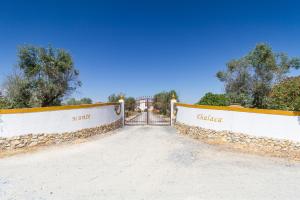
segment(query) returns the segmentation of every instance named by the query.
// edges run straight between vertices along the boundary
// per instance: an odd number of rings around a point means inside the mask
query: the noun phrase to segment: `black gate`
[[[170,107],[169,103],[163,103],[158,101],[152,97],[147,96],[145,97],[136,98],[134,102],[131,101],[125,102],[125,125],[154,125],[167,126],[171,124],[170,115]]]

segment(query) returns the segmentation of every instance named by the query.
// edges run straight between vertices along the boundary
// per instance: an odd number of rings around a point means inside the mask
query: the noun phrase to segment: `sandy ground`
[[[94,137],[92,141],[79,144],[47,148],[37,152],[0,159],[0,200],[15,199],[21,200],[33,199],[37,200],[50,199],[73,200],[82,199],[109,200],[113,199],[120,200],[124,199],[129,200],[168,199],[172,200],[225,199],[289,199],[300,199],[300,163],[291,163],[285,160],[256,156],[225,151],[218,147],[207,145],[184,136],[178,135],[173,128],[169,127],[128,127],[118,130],[116,134],[105,137]]]

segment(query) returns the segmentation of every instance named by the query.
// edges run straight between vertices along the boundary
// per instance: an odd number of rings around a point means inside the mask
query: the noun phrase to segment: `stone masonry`
[[[17,149],[26,148],[37,146],[42,146],[54,144],[58,144],[69,141],[73,141],[73,140],[86,138],[91,136],[96,135],[104,134],[108,132],[119,128],[122,127],[122,120],[119,120],[115,122],[110,124],[97,127],[93,128],[84,129],[77,131],[58,134],[34,134],[36,135],[30,134],[24,135],[7,138],[1,138],[0,136],[0,151],[5,152],[3,151],[8,151]]]
[[[221,144],[222,146],[237,150],[244,152],[252,153],[256,154],[287,158],[293,160],[300,160],[300,143],[293,142],[288,140],[283,140],[271,138],[261,137],[257,137],[240,133],[235,133],[227,131],[218,131],[192,126],[185,125],[177,122],[175,126],[179,133],[190,136],[195,139],[201,140],[202,142],[210,144]]]

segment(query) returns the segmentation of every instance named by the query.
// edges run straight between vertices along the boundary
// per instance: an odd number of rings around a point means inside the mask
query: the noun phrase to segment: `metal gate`
[[[170,115],[170,107],[169,103],[163,104],[152,97],[148,96],[143,96],[145,97],[136,98],[134,102],[125,102],[125,125],[152,125],[167,126],[171,124]]]

